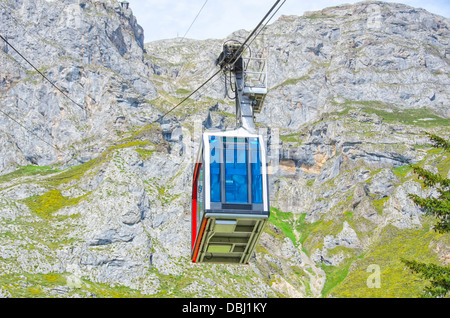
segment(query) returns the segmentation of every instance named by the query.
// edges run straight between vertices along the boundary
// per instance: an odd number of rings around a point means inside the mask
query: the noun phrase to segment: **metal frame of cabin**
[[[247,263],[258,241],[269,215],[269,200],[266,159],[266,148],[262,135],[249,133],[244,128],[230,131],[209,131],[204,133],[202,139],[195,168],[193,182],[192,231],[192,252],[191,257],[193,262],[198,263],[206,262],[211,263],[226,263],[243,264]],[[240,201],[226,198],[232,191],[227,191],[227,180],[226,176],[227,162],[226,156],[227,148],[226,142],[231,139],[239,139],[246,148],[239,151],[247,153],[247,160],[240,163],[241,167],[245,166],[247,182],[245,182],[246,190],[239,190],[247,198]],[[211,164],[219,166],[219,196],[213,194]],[[219,139],[219,145],[211,148],[210,137]],[[250,141],[258,142],[259,148],[252,149]],[[260,169],[259,180],[255,180],[255,170]],[[259,165],[256,169],[253,165]],[[255,185],[260,181],[261,185]],[[253,157],[256,153],[258,158]]]

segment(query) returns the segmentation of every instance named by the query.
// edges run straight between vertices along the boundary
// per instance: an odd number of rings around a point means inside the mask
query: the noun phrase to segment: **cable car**
[[[269,217],[269,202],[265,144],[262,135],[250,133],[243,128],[229,131],[208,131],[203,134],[195,167],[193,180],[192,213],[192,262],[226,263],[243,264],[247,263],[262,232],[263,228]]]
[[[215,130],[205,131],[202,136],[193,175],[192,196],[192,231],[191,260],[195,263],[214,263],[247,264],[254,250],[269,216],[269,202],[266,145],[262,135],[255,132],[253,113],[260,111],[266,92],[265,64],[260,57],[253,59],[260,68],[257,72],[251,69],[252,59],[240,57],[243,47],[232,43],[224,45],[224,51],[219,58],[220,67],[233,66],[228,69],[235,75],[236,114],[239,125],[237,129],[225,131]],[[255,85],[255,78],[259,81]]]

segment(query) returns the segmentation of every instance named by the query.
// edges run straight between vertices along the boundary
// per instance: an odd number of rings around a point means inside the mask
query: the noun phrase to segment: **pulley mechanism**
[[[254,114],[260,112],[267,92],[267,76],[266,51],[261,52],[252,55],[250,49],[247,56],[244,55],[245,51],[245,47],[238,41],[232,40],[226,42],[223,46],[223,51],[216,60],[216,63],[225,73],[230,72],[230,84],[235,94],[236,108],[236,116],[237,126],[245,129],[251,132],[255,132],[254,118]]]

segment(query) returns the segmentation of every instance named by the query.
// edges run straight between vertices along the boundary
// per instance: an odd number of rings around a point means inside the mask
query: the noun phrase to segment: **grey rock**
[[[387,196],[390,196],[394,190],[397,179],[391,169],[384,168],[378,173],[366,184],[365,189],[369,195],[373,195],[375,199],[380,199]]]
[[[413,181],[408,181],[397,187],[393,194],[386,203],[385,207],[383,211],[390,223],[401,229],[408,228],[422,228],[420,217],[424,213],[408,196],[408,194],[415,194],[421,196],[426,196],[420,184]]]

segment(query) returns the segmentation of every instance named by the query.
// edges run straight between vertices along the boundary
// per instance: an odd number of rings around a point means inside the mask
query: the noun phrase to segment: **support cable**
[[[236,63],[237,59],[241,56],[243,52],[243,48],[247,45],[247,43],[253,36],[271,13],[278,5],[282,0],[277,0],[270,10],[266,14],[263,19],[259,22],[255,29],[251,32],[244,42],[242,43],[240,48],[237,51],[231,60],[232,62],[225,66],[228,68],[232,66]],[[194,94],[211,80],[218,74],[224,70],[222,68],[216,72],[207,80],[200,86],[176,105],[162,115],[156,120],[153,123],[160,121],[160,120],[177,108],[182,104]],[[281,7],[285,2],[287,0],[284,0],[282,4],[278,8],[268,21],[267,21],[265,25],[270,21],[274,15]],[[255,37],[258,36],[261,31],[260,29]]]
[[[277,7],[281,0],[277,0],[276,2],[245,40],[231,61],[226,67],[230,67],[234,65],[239,57],[243,54],[243,49],[247,44],[256,32],[258,32],[255,37],[250,43],[255,39],[285,2],[287,0],[284,0],[282,4],[265,24],[263,28],[259,32],[258,30],[263,23],[273,10]],[[0,38],[8,45],[21,57],[34,69],[55,88],[60,92],[68,99],[83,110],[85,109],[83,106],[76,102],[71,98],[63,91],[51,81],[40,71],[27,59],[12,45],[0,34]],[[161,115],[157,120],[153,121],[154,123],[159,121],[180,106],[187,100],[196,93],[202,88],[218,74],[224,70],[221,69],[216,72],[204,82],[201,85],[173,107]],[[0,109],[0,112],[18,124],[31,133],[50,146],[58,151],[62,151],[54,145],[52,145],[37,135],[29,129]],[[191,27],[206,4],[208,0],[206,0],[196,17],[192,23],[185,35],[185,37]]]
[[[257,31],[267,18],[273,10],[277,7],[281,0],[277,0],[270,10],[268,11],[264,17],[254,29],[246,39],[241,45],[239,49],[237,50],[235,54],[231,60],[232,62],[225,66],[229,67],[232,67],[237,61],[244,51],[244,47],[248,44],[247,43],[250,39]],[[283,1],[283,2],[278,8],[268,21],[267,21],[265,25],[267,25],[270,20],[275,14],[284,4],[286,0]],[[258,36],[261,31],[265,26],[257,33],[257,34],[253,40],[251,42]]]
[[[0,38],[9,46],[24,60],[36,71],[46,80],[56,89],[61,93],[68,99],[83,110],[86,110],[83,106],[76,102],[70,97],[61,89],[55,84],[44,74],[40,71],[24,56],[10,43],[1,35],[0,34]]]
[[[161,120],[167,115],[173,111],[182,104],[193,95],[197,92],[203,87],[218,74],[223,70],[219,70],[216,72],[202,84],[196,89],[176,105],[169,110],[162,114],[159,118],[152,122],[153,123],[155,123]]]
[[[287,1],[285,0],[283,2],[276,10],[269,19],[260,30],[253,39],[248,45],[250,47],[251,44],[262,31],[263,30],[265,29],[267,25],[279,10],[284,4]]]
[[[187,34],[190,30],[193,25],[203,9],[208,1],[209,0],[206,0],[201,8],[197,14],[193,21],[184,35],[181,41],[182,42],[183,42]]]
[[[40,140],[49,146],[53,148],[60,153],[62,152],[64,153],[60,148],[55,145],[51,144],[47,141],[35,133],[35,132],[28,128],[19,121],[14,118],[5,112],[0,108],[0,113],[1,113],[8,118],[16,123],[27,131],[32,134]]]

